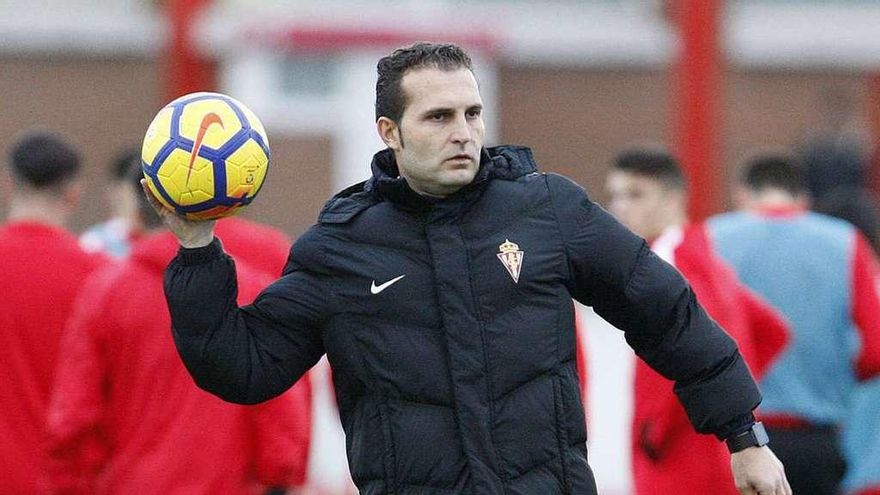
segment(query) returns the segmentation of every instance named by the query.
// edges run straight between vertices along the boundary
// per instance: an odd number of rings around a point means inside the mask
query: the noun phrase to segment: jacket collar
[[[806,213],[806,209],[798,205],[768,205],[766,206],[760,206],[754,209],[754,213],[765,218],[782,219],[788,219],[800,216]]]
[[[436,206],[452,203],[460,203],[479,194],[489,181],[496,179],[512,180],[527,174],[536,172],[537,168],[531,152],[528,148],[515,146],[500,146],[481,150],[480,164],[477,174],[472,182],[453,194],[444,198],[433,198],[416,193],[400,174],[393,152],[389,149],[382,150],[374,155],[371,165],[372,177],[365,183],[363,190],[381,199],[388,200],[406,209],[421,211],[429,210]]]
[[[399,171],[392,151],[387,149],[375,154],[371,163],[372,177],[366,181],[351,186],[334,195],[325,205],[319,215],[319,222],[325,224],[347,223],[361,212],[378,202],[389,201],[404,210],[423,213],[434,212],[439,217],[454,217],[479,197],[483,188],[492,180],[513,180],[538,171],[530,149],[517,146],[500,146],[482,149],[479,170],[473,182],[452,195],[441,199],[422,196],[411,189],[404,179],[399,176]]]
[[[6,230],[15,231],[24,234],[34,236],[43,236],[67,239],[76,241],[76,239],[71,233],[62,227],[34,220],[13,220],[1,226]]]

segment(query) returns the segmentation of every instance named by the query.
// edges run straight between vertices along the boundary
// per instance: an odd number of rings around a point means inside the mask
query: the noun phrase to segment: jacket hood
[[[393,153],[390,149],[381,150],[374,155],[371,165],[372,177],[366,181],[347,188],[334,196],[324,207],[319,217],[321,223],[334,223],[346,221],[371,204],[385,200],[390,201],[406,209],[419,210],[427,210],[436,204],[471,196],[476,191],[480,191],[490,180],[513,180],[538,171],[532,152],[528,147],[506,145],[482,149],[479,169],[473,181],[455,193],[443,199],[427,197],[417,193],[411,189],[405,179],[401,177]]]
[[[497,179],[513,180],[517,178],[538,171],[530,148],[515,146],[500,146],[482,149],[479,170],[475,177],[474,181],[463,189],[479,184],[488,180]],[[371,164],[372,178],[366,182],[365,190],[375,189],[381,193],[403,187],[410,188],[401,176],[393,152],[388,148],[375,154]]]

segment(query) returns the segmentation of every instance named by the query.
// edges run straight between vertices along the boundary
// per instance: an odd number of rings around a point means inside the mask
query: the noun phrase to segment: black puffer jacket
[[[587,462],[585,423],[575,369],[575,342],[572,297],[594,308],[621,329],[638,354],[664,375],[677,381],[676,390],[698,430],[721,434],[744,421],[761,398],[733,342],[706,316],[681,276],[587,197],[581,188],[561,176],[538,174],[529,149],[504,146],[484,151],[481,168],[475,182],[447,199],[432,202],[414,193],[398,176],[390,151],[381,152],[374,158],[372,179],[339,194],[322,210],[319,222],[296,243],[284,275],[248,307],[235,308],[233,268],[217,242],[205,248],[181,251],[166,271],[166,289],[178,349],[198,385],[232,402],[261,402],[284,391],[326,352],[332,365],[352,476],[363,494],[594,494],[596,488]]]

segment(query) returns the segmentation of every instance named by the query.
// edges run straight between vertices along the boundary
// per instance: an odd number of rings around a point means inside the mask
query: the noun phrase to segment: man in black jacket
[[[734,343],[706,315],[679,274],[652,254],[648,246],[588,199],[583,189],[562,176],[539,174],[529,149],[518,147],[483,148],[482,101],[467,54],[454,45],[418,44],[398,50],[379,61],[376,106],[377,129],[388,149],[374,155],[371,179],[337,194],[321,211],[318,222],[296,242],[283,276],[247,307],[236,307],[234,265],[214,238],[212,222],[188,222],[155,204],[180,240],[182,248],[167,270],[165,288],[178,350],[198,385],[232,402],[256,403],[282,393],[326,352],[332,365],[352,476],[362,494],[593,494],[597,491],[587,460],[585,424],[575,368],[573,296],[625,331],[628,342],[654,369],[676,382],[675,389],[697,430],[726,439],[732,450],[733,471],[743,493],[790,494],[783,472],[752,414],[761,397]]]

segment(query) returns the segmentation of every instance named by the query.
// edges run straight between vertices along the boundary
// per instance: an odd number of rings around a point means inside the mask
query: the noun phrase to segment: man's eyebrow
[[[436,107],[425,110],[422,115],[446,114],[453,113],[454,109],[450,107]]]
[[[449,114],[455,112],[455,109],[451,107],[435,107],[426,110],[421,114],[424,115]],[[476,103],[471,105],[466,108],[466,111],[479,110],[483,110],[483,105],[480,103]]]

